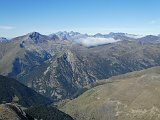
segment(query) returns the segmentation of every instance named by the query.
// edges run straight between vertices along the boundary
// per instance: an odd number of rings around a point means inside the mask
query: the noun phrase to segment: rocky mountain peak
[[[96,34],[92,36],[96,37],[100,37],[105,36],[103,34],[99,33]]]
[[[50,39],[55,40],[59,40],[60,39],[57,35],[53,33],[54,34],[51,34],[49,35]]]
[[[26,40],[33,41],[35,43],[41,43],[46,42],[51,39],[49,36],[40,34],[41,33],[35,32],[30,32],[32,33],[28,33],[26,36]]]
[[[0,37],[0,42],[7,42],[8,40],[8,39],[4,37]]]
[[[41,34],[37,32],[32,32],[28,34],[29,38],[36,40],[38,40]]]
[[[71,36],[79,35],[81,33],[78,32],[70,31],[68,34]]]

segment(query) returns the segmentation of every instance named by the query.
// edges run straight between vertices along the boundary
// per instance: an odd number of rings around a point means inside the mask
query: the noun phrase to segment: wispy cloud
[[[80,43],[86,46],[95,46],[109,43],[113,43],[118,41],[120,40],[116,40],[112,38],[108,38],[96,37],[97,38],[93,37],[83,37],[79,39],[74,40],[76,41],[74,42]]]
[[[0,29],[3,30],[11,30],[15,28],[12,26],[0,26]]]

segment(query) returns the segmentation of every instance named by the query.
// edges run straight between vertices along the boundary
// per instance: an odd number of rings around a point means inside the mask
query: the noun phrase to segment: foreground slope
[[[33,90],[25,86],[17,81],[13,79],[8,78],[3,76],[0,76],[0,101],[1,105],[3,103],[7,103],[14,102],[19,104],[25,107],[37,105],[44,104],[50,104],[52,101],[49,99],[37,93]]]
[[[26,109],[28,110],[25,110],[26,113],[32,117],[38,120],[73,120],[73,118],[63,112],[62,112],[56,108],[51,106],[35,106],[37,107],[33,107]]]
[[[77,98],[67,103],[62,109],[73,117],[79,120],[88,120],[92,119],[99,120],[149,120],[159,120],[160,118],[160,67],[155,67],[157,68],[152,68],[145,70],[131,73],[112,78],[102,82],[98,85],[89,90]]]
[[[17,105],[8,103],[6,104],[1,104],[0,107],[0,120],[36,120],[34,119],[39,120],[43,120],[41,119],[46,120],[73,120],[73,118],[66,114],[53,107],[45,106],[38,106],[29,108],[25,110],[23,110]]]
[[[1,104],[0,107],[0,119],[3,120],[34,120],[34,118],[33,118],[24,112],[20,107],[13,104]]]

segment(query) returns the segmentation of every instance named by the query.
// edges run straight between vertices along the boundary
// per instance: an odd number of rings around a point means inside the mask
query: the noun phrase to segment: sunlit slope
[[[153,68],[137,72],[135,72],[123,75],[109,79],[108,81],[103,83],[103,85],[100,85],[89,90],[77,98],[71,101],[65,105],[62,109],[73,117],[77,118],[79,120],[92,120],[90,119],[99,120],[159,120],[160,118],[160,67],[155,67],[157,68]]]

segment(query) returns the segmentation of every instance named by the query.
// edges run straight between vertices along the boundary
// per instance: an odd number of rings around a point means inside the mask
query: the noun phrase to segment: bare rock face
[[[20,107],[13,104],[11,104],[7,103],[9,104],[1,104],[0,107],[0,119],[5,120],[34,120],[34,119],[26,114]]]

